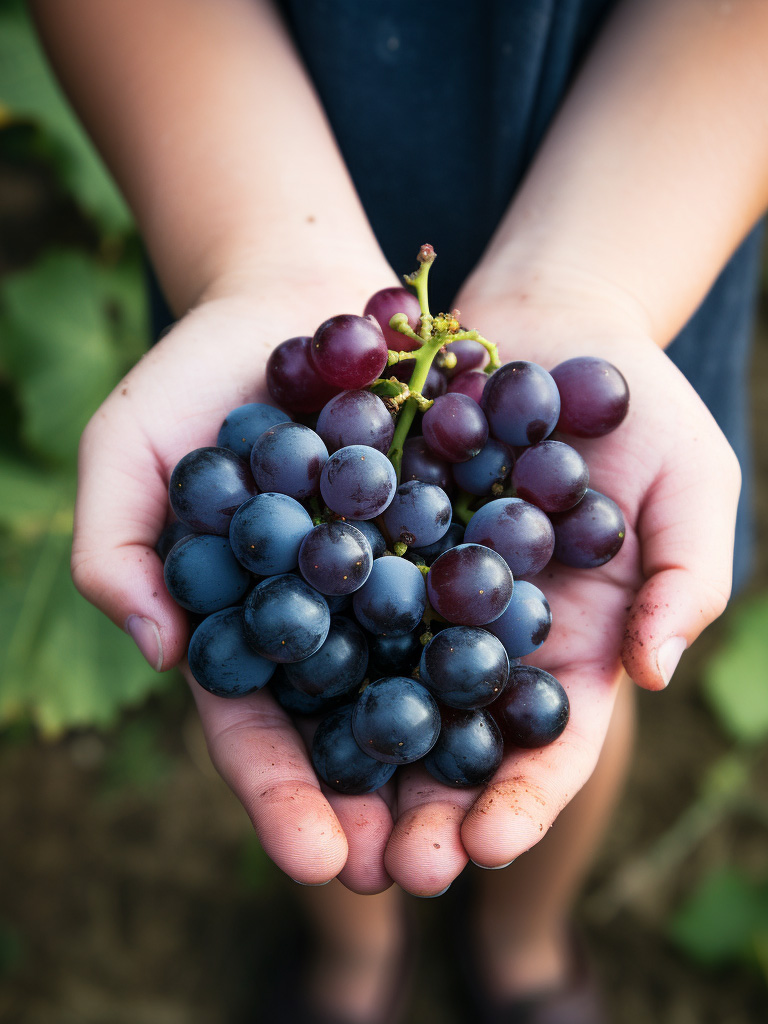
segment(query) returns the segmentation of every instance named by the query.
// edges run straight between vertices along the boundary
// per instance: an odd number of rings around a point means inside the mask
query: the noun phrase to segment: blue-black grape
[[[490,502],[475,512],[465,532],[465,540],[491,548],[503,556],[515,577],[534,575],[543,569],[549,561],[553,553],[555,541],[554,531],[547,515],[535,506],[518,498],[500,498]]]
[[[452,468],[454,480],[459,487],[470,494],[478,496],[490,495],[494,486],[504,486],[509,478],[514,462],[514,456],[511,447],[490,437],[479,453],[465,462],[454,464]]]
[[[319,777],[335,790],[347,794],[360,795],[373,792],[388,782],[396,770],[396,764],[388,764],[373,758],[363,751],[355,740],[352,731],[352,705],[346,705],[327,714],[319,724],[313,739],[311,755],[313,765]]]
[[[411,632],[419,625],[426,607],[426,594],[423,574],[416,566],[402,558],[394,556],[385,556],[375,560],[368,581],[353,595],[353,605],[355,616],[364,628],[375,635],[397,636]]]
[[[563,564],[577,568],[595,568],[607,562],[617,554],[623,543],[626,529],[623,515],[618,505],[603,493],[588,489],[579,504],[567,511],[551,517],[554,527],[555,540],[554,555]]]
[[[550,434],[557,423],[560,412],[560,396],[555,382],[550,374],[538,364],[524,361],[506,363],[491,375],[486,383],[481,404],[487,418],[492,436],[513,446],[525,446],[542,440]]]
[[[286,678],[283,665],[276,665],[274,674],[269,683],[269,688],[279,705],[291,715],[312,716],[323,714],[337,707],[343,703],[349,703],[349,698],[345,695],[340,697],[328,698],[320,696],[311,696],[296,689]]]
[[[427,577],[427,588],[430,604],[442,617],[455,624],[464,625],[484,625],[501,615],[508,605],[513,589],[513,575],[501,555],[487,547],[474,543],[464,543],[446,551],[434,561]]]
[[[305,579],[316,589],[325,595],[351,594],[362,586],[370,574],[373,563],[373,555],[368,540],[356,527],[349,523],[338,521],[318,525],[303,539],[299,553],[299,567]]]
[[[237,508],[256,492],[256,487],[247,464],[229,449],[216,447],[203,447],[192,451],[183,457],[174,468],[169,485],[169,498],[172,510],[179,520],[198,532],[224,536],[228,534],[230,521]]]
[[[396,636],[383,636],[369,635],[368,642],[371,670],[371,674],[377,678],[385,676],[409,676],[419,664],[423,648],[421,637],[424,631],[421,626],[411,632]]]
[[[167,590],[176,602],[186,609],[198,614],[207,615],[236,604],[247,592],[252,582],[251,576],[235,557],[226,538],[208,534],[192,534],[178,541],[168,554],[164,566],[164,577]]]
[[[542,591],[528,581],[516,580],[511,600],[505,612],[498,618],[485,627],[502,642],[510,659],[521,658],[537,650],[548,637],[552,621],[552,613],[548,602]]]
[[[368,445],[386,454],[391,444],[394,432],[394,420],[381,399],[371,392],[363,390],[344,391],[332,399],[323,407],[317,421],[316,430],[331,454],[341,448],[356,444]]]
[[[209,692],[222,697],[238,697],[258,690],[269,681],[275,670],[275,664],[256,653],[250,646],[245,637],[242,608],[236,607],[221,610],[205,618],[192,634],[188,651],[189,668],[198,683]]]
[[[309,695],[328,698],[341,696],[358,687],[365,677],[369,657],[367,642],[359,626],[350,619],[343,616],[333,616],[326,639],[317,651],[302,661],[284,665],[285,678],[297,689]]]
[[[389,459],[376,449],[361,445],[352,445],[339,450],[330,457],[323,468],[320,480],[320,488],[323,499],[329,508],[339,516],[353,520],[365,520],[374,518],[386,509],[393,497],[397,487],[396,473]]]
[[[304,508],[293,498],[285,494],[265,492],[257,495],[242,504],[233,517],[230,527],[230,544],[237,559],[250,571],[262,576],[270,576],[288,572],[296,568],[299,562],[299,551],[303,540],[313,529],[312,519]]]
[[[404,443],[401,464],[401,478],[403,482],[410,480],[419,480],[425,483],[436,484],[449,494],[453,488],[453,479],[451,471],[451,464],[441,458],[431,450],[423,436],[418,435],[407,438]]]
[[[543,670],[529,665],[521,665],[510,670],[508,684],[500,698],[492,704],[489,710],[498,724],[505,741],[522,748],[538,748],[549,744],[559,737],[568,723],[570,710],[568,697],[563,687],[555,677]]]
[[[421,424],[424,438],[431,449],[440,457],[452,463],[464,462],[478,454],[488,440],[488,423],[480,406],[472,399],[462,393],[449,393],[438,397],[424,415]]]
[[[286,574],[272,577],[259,583],[249,595],[243,610],[247,638],[252,647],[261,655],[273,661],[284,663],[298,662],[315,653],[326,639],[330,626],[330,613],[324,597],[296,575]]]
[[[321,472],[328,459],[328,452],[321,438],[310,428],[299,423],[285,422],[274,426],[265,431],[253,445],[251,453],[251,467],[255,481],[261,490],[283,493],[302,501],[319,494]]]
[[[175,519],[173,522],[167,524],[163,529],[154,548],[163,563],[173,546],[182,538],[190,535],[195,532],[185,524]]]
[[[223,422],[218,434],[217,445],[231,450],[247,462],[249,461],[253,444],[264,431],[278,423],[290,421],[290,417],[280,409],[264,403],[249,403],[240,406],[229,412]]]
[[[436,742],[440,729],[440,714],[436,703],[425,687],[411,678],[403,677],[386,677],[370,683],[364,690],[353,709],[352,724],[354,736],[361,749],[372,757],[390,764],[404,764],[411,763],[425,756]]]
[[[410,546],[425,546],[437,542],[448,530],[451,520],[451,502],[447,494],[439,486],[416,480],[409,480],[399,485],[391,502],[383,514],[384,525],[393,543],[400,542]]]
[[[466,710],[480,708],[490,703],[500,695],[506,683],[509,670],[508,656],[501,641],[485,629],[475,627],[455,626],[443,630],[432,638],[423,651],[420,663],[420,680],[441,702],[449,706]]]
[[[490,780],[500,765],[503,755],[503,742],[499,728],[490,714],[482,710],[460,711],[449,708],[441,708],[441,730],[436,744],[424,759],[424,766],[437,781],[453,787],[464,787],[484,785]]]
[[[426,380],[422,388],[422,394],[425,399],[434,400],[446,393],[448,382],[446,375],[432,364],[429,369]],[[393,376],[398,380],[404,383],[409,383],[415,368],[415,360],[407,359],[394,364],[388,368],[386,372],[388,376]]]
[[[354,527],[362,532],[370,544],[374,559],[381,557],[386,550],[386,541],[380,529],[371,520],[355,520]]]
[[[603,436],[617,427],[627,415],[629,400],[629,389],[625,379],[618,369],[606,360],[596,357],[577,357],[562,362],[552,370],[552,376],[557,385],[561,400],[561,409],[557,427],[561,432],[583,437],[594,437]]]
[[[549,513],[563,512],[577,504],[585,494],[589,481],[588,467],[581,455],[569,445],[555,440],[545,440],[528,448],[520,454],[513,470],[512,481],[517,496]]]
[[[445,534],[431,545],[414,548],[411,553],[421,557],[426,565],[430,566],[441,553],[462,543],[464,537],[465,529],[461,523],[452,522]]]
[[[387,345],[380,326],[372,316],[362,317],[350,314],[341,314],[332,317],[321,324],[313,337],[310,350],[312,364],[320,376],[330,384],[345,389],[359,389],[364,388],[378,378],[386,365],[388,357]]]

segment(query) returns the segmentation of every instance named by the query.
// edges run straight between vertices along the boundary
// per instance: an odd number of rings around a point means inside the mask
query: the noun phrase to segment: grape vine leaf
[[[743,743],[758,743],[768,738],[768,648],[766,640],[768,633],[768,593],[748,600],[732,609],[730,616],[730,634],[723,646],[709,659],[704,671],[703,687],[707,700],[725,729],[736,740]]]
[[[29,122],[40,129],[51,144],[51,151],[60,176],[83,210],[95,219],[106,233],[123,234],[132,229],[132,218],[125,203],[96,151],[76,118],[49,68],[24,5],[7,5],[0,9],[0,128],[19,122]]]

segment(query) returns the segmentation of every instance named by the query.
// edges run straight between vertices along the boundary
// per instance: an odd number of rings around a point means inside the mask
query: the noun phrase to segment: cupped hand
[[[463,869],[468,857],[485,868],[504,865],[536,844],[592,773],[604,740],[623,669],[642,688],[661,691],[667,684],[681,653],[725,607],[730,591],[734,531],[740,476],[736,458],[704,405],[676,367],[650,337],[644,321],[607,302],[587,295],[574,299],[527,303],[518,297],[491,301],[458,300],[463,321],[499,344],[502,362],[517,359],[536,361],[548,369],[575,355],[600,355],[616,365],[628,381],[631,396],[628,416],[615,432],[598,439],[563,438],[580,451],[590,467],[590,486],[616,500],[626,519],[626,539],[617,556],[602,567],[585,571],[552,563],[534,579],[550,601],[554,621],[550,636],[536,654],[524,660],[554,673],[568,692],[571,708],[570,724],[556,742],[539,750],[511,750],[485,790],[460,791],[439,785],[418,767],[400,774],[398,818],[384,858],[391,877],[413,892],[438,893]]]
[[[381,794],[368,797],[324,796],[307,755],[306,746],[290,719],[266,690],[235,701],[213,696],[191,681],[185,656],[188,634],[187,614],[168,596],[163,579],[163,566],[154,549],[168,512],[167,481],[176,462],[194,448],[214,444],[223,417],[233,408],[248,401],[270,401],[263,372],[270,349],[289,336],[312,333],[320,321],[339,312],[360,312],[370,294],[390,281],[386,268],[377,267],[352,284],[322,278],[288,290],[279,279],[261,282],[252,290],[210,298],[184,317],[125,377],[89,422],[81,442],[72,568],[77,588],[122,628],[130,631],[149,663],[159,671],[180,665],[190,680],[213,762],[243,804],[268,855],[291,877],[306,884],[320,884],[338,875],[353,889],[376,892],[391,884],[383,865],[383,851],[392,826],[391,810]]]

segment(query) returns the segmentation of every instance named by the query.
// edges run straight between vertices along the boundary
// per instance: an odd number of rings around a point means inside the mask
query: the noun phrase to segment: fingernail
[[[160,634],[157,624],[150,619],[133,613],[127,619],[125,623],[125,630],[130,635],[149,664],[158,672],[162,669],[163,658],[162,645]]]
[[[678,664],[683,653],[687,647],[687,642],[684,637],[675,636],[666,640],[659,649],[657,655],[657,662],[658,668],[666,686],[669,682]]]
[[[513,858],[508,862],[501,865],[492,866],[480,864],[472,860],[471,862],[477,867],[481,869],[486,870],[492,871],[501,870],[511,865],[517,858]]]
[[[429,899],[436,898],[445,894],[450,888],[452,883],[449,883],[444,889],[436,893],[432,894],[423,894],[407,893],[416,898],[425,899]],[[403,891],[408,892],[407,889]]]
[[[324,882],[316,883],[311,883],[303,882],[299,880],[291,878],[292,881],[299,885],[306,887],[322,887],[330,883],[331,879]]]

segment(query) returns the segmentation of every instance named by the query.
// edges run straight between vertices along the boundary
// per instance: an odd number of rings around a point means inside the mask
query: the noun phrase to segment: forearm
[[[165,290],[177,312],[183,312],[216,283],[217,289],[237,288],[257,278],[265,266],[290,267],[295,279],[326,275],[343,266],[370,266],[373,274],[387,270],[316,97],[281,24],[268,0],[178,0],[32,0],[32,7],[49,54],[68,93],[131,204]]]
[[[630,0],[621,5],[596,44],[466,293],[516,296],[523,304],[561,293],[567,303],[581,291],[603,290],[607,300],[622,308],[662,346],[669,342],[694,311],[727,259],[768,204],[768,5],[757,0],[739,0],[725,5],[707,0]]]

